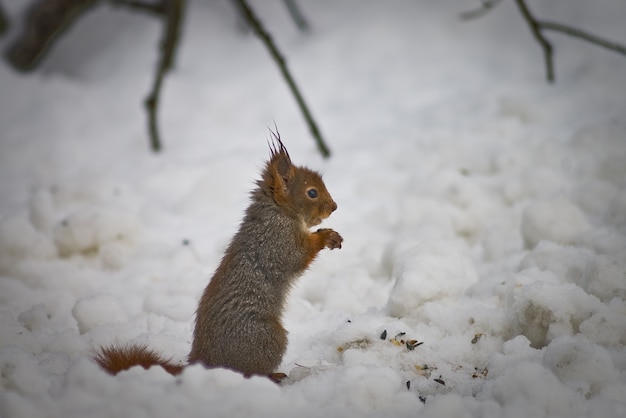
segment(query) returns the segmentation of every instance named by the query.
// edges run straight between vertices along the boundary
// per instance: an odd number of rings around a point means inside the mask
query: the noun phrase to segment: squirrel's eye
[[[312,188],[308,190],[307,189],[307,193],[308,197],[313,199],[318,197],[318,194],[317,189],[313,188]]]

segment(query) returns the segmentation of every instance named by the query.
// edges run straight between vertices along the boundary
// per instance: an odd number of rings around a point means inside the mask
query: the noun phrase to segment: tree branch
[[[89,8],[97,4],[101,0],[40,0],[31,7],[25,20],[23,32],[10,47],[6,54],[7,61],[17,69],[21,71],[28,71],[34,69],[59,35]],[[157,117],[160,95],[164,78],[167,73],[173,66],[174,57],[178,44],[182,18],[185,6],[185,0],[159,0],[155,2],[132,0],[107,0],[113,5],[126,7],[155,15],[163,19],[163,35],[159,50],[160,54],[156,72],[151,91],[145,101],[145,105],[148,115],[148,124],[151,148],[156,152],[162,148],[157,123]]]
[[[551,44],[543,35],[541,31],[541,26],[531,13],[524,0],[515,0],[519,8],[522,15],[528,24],[533,35],[543,49],[546,68],[546,75],[548,82],[553,83],[554,79],[553,49]]]
[[[141,1],[127,0],[109,0],[110,3],[115,6],[123,6],[132,9],[140,11],[152,13],[158,15],[165,15],[167,6],[163,2],[151,3],[146,3]]]
[[[157,117],[160,95],[164,77],[172,69],[176,50],[178,45],[181,23],[185,6],[185,0],[162,0],[162,5],[164,12],[163,16],[165,20],[164,25],[164,32],[160,47],[160,57],[151,92],[145,100],[145,105],[148,115],[148,121],[151,147],[154,152],[159,152],[162,148],[157,121]]]
[[[524,0],[515,0],[524,18],[528,24],[533,34],[543,49],[546,66],[546,72],[547,78],[550,83],[554,82],[553,50],[552,46],[542,34],[543,29],[562,33],[574,37],[615,52],[626,55],[626,47],[618,43],[610,41],[573,27],[554,22],[537,20],[531,13]]]
[[[250,26],[255,33],[266,46],[272,57],[277,64],[283,76],[294,96],[309,127],[309,129],[317,144],[319,150],[324,158],[330,157],[330,151],[320,134],[319,130],[308,109],[301,94],[288,70],[284,59],[274,43],[269,33],[263,27],[261,23],[256,16],[245,0],[236,0]]]
[[[501,0],[482,0],[481,7],[468,11],[461,13],[461,20],[470,20],[474,19],[479,18],[485,15],[501,2]]]
[[[294,0],[284,0],[286,7],[299,30],[305,32],[309,30],[309,26],[308,22],[304,16],[301,12],[298,6]]]
[[[64,31],[89,8],[95,5],[98,0],[41,0],[31,6],[25,19],[22,31],[9,47],[5,55],[8,62],[17,70],[26,72],[34,69],[59,35]]]
[[[7,30],[9,25],[8,20],[6,17],[4,10],[1,3],[0,4],[0,36],[2,36],[6,30]]]
[[[620,44],[601,38],[597,36],[569,26],[553,22],[545,21],[538,21],[540,28],[546,30],[550,30],[563,33],[574,37],[588,41],[588,42],[605,48],[621,54],[626,55],[626,47]]]

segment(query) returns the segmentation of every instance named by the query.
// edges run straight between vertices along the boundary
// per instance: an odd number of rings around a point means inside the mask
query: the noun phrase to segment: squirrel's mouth
[[[304,221],[309,229],[315,226],[319,225],[326,219],[330,216],[330,213],[326,213],[322,212],[317,214],[319,216],[312,217],[304,220]]]

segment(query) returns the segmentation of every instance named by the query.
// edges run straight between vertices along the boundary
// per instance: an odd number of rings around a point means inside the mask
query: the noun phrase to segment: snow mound
[[[625,386],[619,382],[619,373],[615,368],[609,353],[601,347],[593,343],[569,336],[563,336],[557,338],[548,345],[544,355],[543,364],[562,382],[568,387],[588,398],[598,394],[607,387],[618,385]]]
[[[100,294],[78,300],[72,310],[72,316],[76,319],[78,327],[80,333],[83,334],[93,329],[106,324],[121,323],[128,321],[128,318],[118,300],[109,295]]]
[[[521,229],[523,238],[527,248],[534,248],[540,241],[545,240],[562,244],[575,244],[583,234],[589,230],[590,226],[583,211],[563,196],[551,199],[538,200],[529,205],[523,213]]]
[[[472,259],[460,243],[453,241],[435,241],[414,246],[401,252],[395,257],[392,274],[394,279],[394,286],[390,294],[387,306],[391,314],[398,317],[409,316],[413,315],[424,303],[444,298],[453,298],[459,296],[465,289],[478,280],[478,275]]]

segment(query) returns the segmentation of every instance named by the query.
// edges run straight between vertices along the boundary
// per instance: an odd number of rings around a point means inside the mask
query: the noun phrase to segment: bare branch
[[[471,20],[479,18],[485,15],[501,2],[501,0],[482,0],[481,7],[468,11],[461,13],[460,17],[463,20]]]
[[[274,43],[269,33],[263,27],[261,23],[245,0],[236,0],[237,5],[238,4],[252,29],[265,45],[278,66],[284,78],[292,92],[308,124],[311,133],[316,141],[319,150],[324,158],[330,157],[330,151],[320,134],[319,130],[308,109],[301,94],[288,70],[284,59]]]
[[[606,40],[597,36],[569,26],[553,22],[545,21],[538,21],[540,28],[546,30],[550,30],[563,33],[577,38],[585,40],[591,43],[622,54],[626,55],[626,47],[618,43]]]
[[[79,17],[88,9],[96,4],[98,0],[41,0],[32,5],[28,11],[20,34],[12,43],[6,53],[6,59],[15,69],[26,72],[34,69],[56,39]]]
[[[299,30],[305,32],[309,30],[309,26],[308,22],[304,16],[301,12],[295,0],[284,0],[286,7]]]
[[[0,4],[0,36],[2,36],[6,30],[7,30],[9,25],[8,20],[6,17],[4,10],[1,3]]]
[[[533,35],[543,49],[546,68],[546,74],[548,82],[553,83],[554,79],[553,49],[551,43],[545,38],[541,32],[541,26],[531,13],[524,0],[515,0],[519,8],[522,15],[528,24]]]
[[[298,29],[303,32],[307,32],[310,28],[308,21],[304,16],[295,0],[282,0],[293,21]],[[231,2],[236,9],[237,13],[238,26],[243,32],[247,33],[250,28],[249,23],[244,11],[238,1],[239,0],[232,0]]]
[[[550,83],[554,82],[553,49],[549,41],[543,36],[542,31],[547,30],[558,32],[581,39],[593,44],[621,54],[626,55],[626,46],[601,38],[597,36],[573,27],[554,22],[537,20],[531,13],[524,0],[515,0],[520,10],[522,15],[528,24],[533,34],[543,49],[546,66],[546,70],[547,78]]]
[[[159,15],[164,15],[166,12],[166,6],[164,2],[151,3],[147,3],[142,1],[126,0],[109,0],[110,3],[115,6],[122,6],[126,7],[140,11],[152,13]]]
[[[160,55],[153,83],[152,88],[144,103],[148,116],[148,128],[149,132],[151,149],[155,152],[159,152],[162,148],[162,143],[160,137],[158,126],[158,110],[160,102],[160,96],[164,78],[167,73],[172,69],[175,54],[178,46],[181,24],[185,6],[185,0],[161,0],[157,2],[150,2],[131,0],[109,0],[112,4],[127,7],[139,11],[151,13],[163,19],[163,35],[160,44]]]
[[[148,118],[151,148],[155,152],[160,151],[162,147],[159,134],[157,122],[157,115],[162,84],[166,73],[172,68],[175,54],[178,44],[181,24],[185,6],[185,0],[162,0],[164,12],[163,16],[165,20],[163,38],[161,42],[160,57],[151,92],[145,100],[145,106],[148,113]]]

